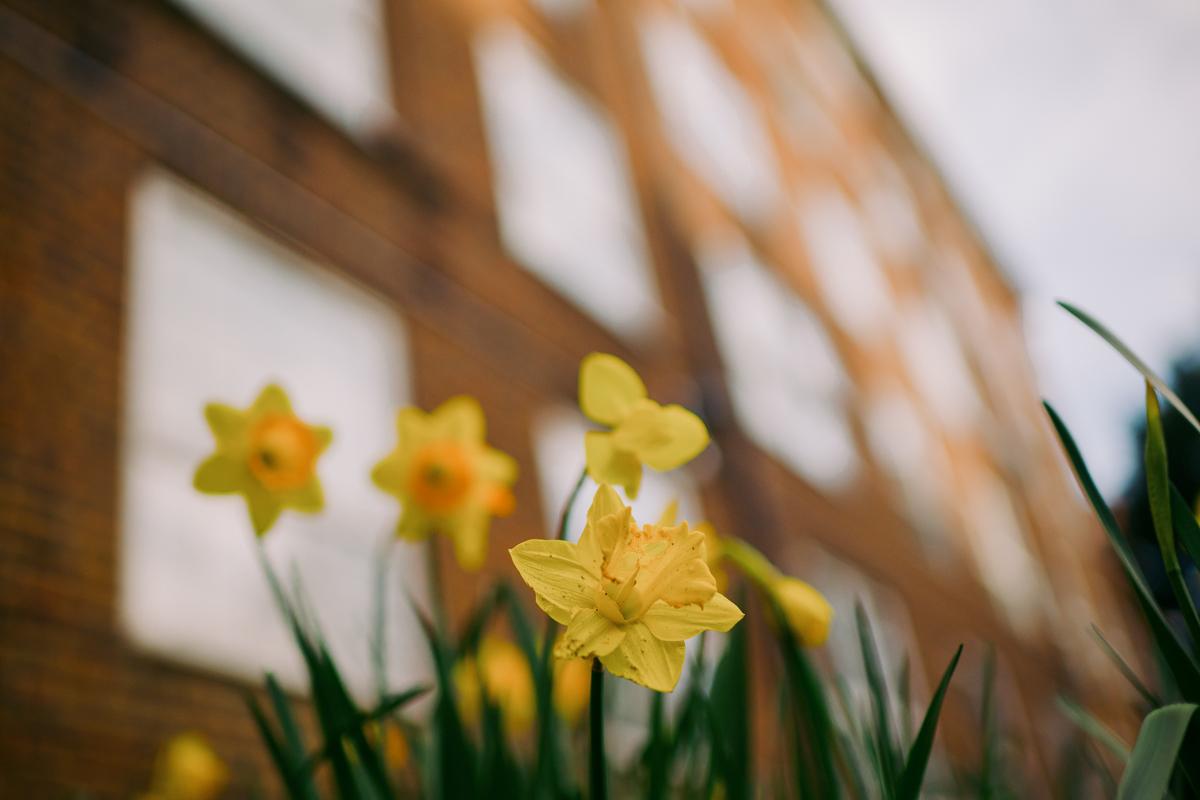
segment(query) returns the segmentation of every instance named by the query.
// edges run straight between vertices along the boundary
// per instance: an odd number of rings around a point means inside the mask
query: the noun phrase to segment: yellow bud
[[[205,738],[196,733],[181,733],[169,740],[160,751],[156,767],[152,795],[167,800],[211,800],[221,793],[228,781],[228,770],[223,762],[212,749]]]
[[[576,725],[589,705],[592,659],[575,659],[563,660],[556,660],[553,690],[553,700],[555,708],[560,717],[570,726]]]
[[[788,625],[803,645],[813,647],[822,645],[827,640],[833,616],[833,609],[823,595],[810,585],[801,580],[780,575],[770,586],[782,609]]]

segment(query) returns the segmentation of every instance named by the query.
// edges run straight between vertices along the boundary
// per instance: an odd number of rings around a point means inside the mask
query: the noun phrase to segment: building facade
[[[1012,287],[822,5],[784,0],[299,0],[7,1],[0,3],[0,250],[3,254],[0,482],[0,794],[31,797],[84,788],[100,798],[137,792],[161,740],[181,729],[199,729],[217,743],[241,787],[270,772],[240,695],[266,664],[299,689],[299,669],[272,617],[235,509],[191,497],[189,469],[206,445],[199,407],[214,395],[242,404],[267,379],[280,378],[310,416],[331,418],[341,437],[329,460],[331,512],[269,542],[273,558],[298,563],[348,659],[361,636],[369,559],[394,510],[366,488],[364,465],[390,447],[392,408],[470,392],[486,407],[492,441],[522,462],[517,513],[495,526],[486,574],[511,576],[506,547],[550,528],[583,460],[574,395],[578,360],[596,349],[620,354],[641,371],[656,397],[686,404],[706,417],[717,444],[685,474],[646,485],[645,510],[679,496],[685,511],[752,542],[828,594],[841,616],[821,660],[847,676],[858,670],[850,610],[857,598],[874,614],[890,658],[911,654],[919,697],[961,640],[969,649],[946,711],[943,744],[951,761],[970,764],[984,652],[995,647],[1005,726],[1023,743],[1021,768],[1036,786],[1047,786],[1071,729],[1053,705],[1058,693],[1075,694],[1117,718],[1119,681],[1085,632],[1094,620],[1126,651],[1123,602],[1111,592],[1103,540],[1082,510],[1039,406]],[[426,668],[399,600],[393,669],[400,680]],[[414,595],[424,591],[419,553],[399,552],[392,567]],[[442,561],[460,614],[480,590]]]

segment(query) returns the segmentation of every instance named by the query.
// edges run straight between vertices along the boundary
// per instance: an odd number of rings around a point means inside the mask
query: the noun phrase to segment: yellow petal
[[[637,401],[646,397],[646,388],[635,370],[616,356],[602,353],[592,353],[582,360],[579,376],[579,402],[584,414],[596,422],[611,426],[617,425],[626,415]]]
[[[240,491],[252,478],[244,461],[234,459],[221,453],[217,453],[211,456],[199,465],[193,479],[194,488],[201,492],[213,494],[222,494]]]
[[[264,535],[274,524],[282,510],[282,506],[278,497],[254,481],[245,484],[244,491],[253,528],[258,537]]]
[[[456,559],[463,570],[470,572],[478,571],[486,561],[489,519],[485,512],[473,512],[461,516],[447,533],[452,537]]]
[[[325,426],[309,426],[317,443],[317,450],[319,453],[327,449],[331,442],[333,437],[332,430]]]
[[[643,566],[637,580],[645,605],[652,605],[657,600],[662,600],[674,606],[700,605],[708,601],[716,591],[716,582],[704,560],[704,535],[700,531],[688,530],[686,522],[677,527],[661,529],[670,541],[665,550],[656,558]]]
[[[587,522],[594,522],[609,515],[621,512],[625,507],[619,496],[613,488],[606,484],[601,484],[597,489],[587,513]]]
[[[214,437],[220,444],[225,445],[237,440],[244,435],[246,424],[246,414],[231,406],[220,403],[209,403],[204,407],[204,412],[207,423]]]
[[[692,606],[676,608],[662,601],[654,604],[645,614],[641,620],[655,638],[665,641],[683,641],[705,630],[728,631],[745,615],[735,604],[722,594],[714,594],[711,599],[699,608]]]
[[[675,526],[678,515],[678,499],[672,499],[661,513],[657,524],[661,526]]]
[[[591,570],[594,575],[599,576],[606,555],[612,552],[617,543],[626,536],[632,524],[632,510],[624,506],[617,499],[618,511],[595,519],[589,514],[589,519],[580,538],[576,551],[576,558]],[[609,487],[605,486],[608,491],[615,497],[615,493]]]
[[[780,577],[770,586],[782,609],[788,625],[803,644],[810,647],[820,646],[827,640],[833,617],[833,609],[824,596],[812,586],[798,579],[787,577]]]
[[[565,630],[555,650],[555,656],[565,659],[585,658],[610,654],[625,638],[625,632],[602,615],[594,608],[580,608],[575,612]]]
[[[475,398],[463,394],[448,399],[431,413],[430,422],[436,430],[438,437],[463,442],[482,442],[485,437],[485,423],[483,411]]]
[[[685,655],[684,642],[673,642],[657,640],[645,625],[633,624],[626,627],[626,635],[617,648],[606,656],[600,658],[604,667],[614,674],[656,691],[667,692],[674,690],[681,674]]]
[[[613,433],[615,449],[632,453],[638,459],[656,470],[663,471],[674,469],[686,463],[703,451],[709,441],[708,431],[703,422],[695,414],[679,405],[660,406],[642,402],[636,410],[623,420]]]
[[[630,499],[636,498],[642,475],[641,464],[632,453],[618,450],[615,445],[613,434],[606,432],[590,431],[585,434],[585,443],[587,470],[590,477],[598,483],[622,486]]]
[[[299,489],[287,492],[280,497],[281,505],[306,513],[316,513],[324,507],[324,500],[322,487],[318,479],[315,478]]]
[[[513,562],[522,578],[537,594],[540,607],[557,622],[567,625],[577,608],[594,607],[593,599],[599,587],[598,577],[577,560],[574,544],[563,541],[534,539],[526,541],[509,550]]]
[[[293,414],[292,408],[286,392],[279,386],[275,384],[270,384],[262,389],[252,406],[251,413],[255,415],[260,415],[266,413]]]
[[[480,458],[479,476],[486,480],[510,486],[516,480],[518,472],[518,465],[515,459],[502,451],[492,448],[484,448]]]
[[[429,417],[423,410],[415,407],[406,407],[398,410],[396,426],[397,430],[397,445],[396,452],[405,452],[410,451],[426,441],[430,437],[429,430],[430,426]]]
[[[408,504],[404,508],[398,521],[396,531],[397,537],[404,540],[415,542],[423,541],[428,538],[433,528],[433,521],[414,504]]]
[[[409,458],[398,449],[378,462],[371,471],[371,480],[379,489],[401,498],[407,497],[407,481],[409,466]]]

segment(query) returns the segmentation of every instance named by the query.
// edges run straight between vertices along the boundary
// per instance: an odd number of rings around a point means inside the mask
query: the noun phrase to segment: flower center
[[[317,441],[310,428],[294,416],[283,414],[268,414],[260,419],[250,433],[249,468],[257,480],[266,488],[273,491],[282,491],[300,488],[309,482],[313,476],[318,447]]]
[[[451,511],[458,507],[467,496],[474,478],[474,468],[472,462],[464,448],[456,442],[434,442],[424,446],[415,455],[410,476],[410,489],[415,502],[425,510],[440,513]]]

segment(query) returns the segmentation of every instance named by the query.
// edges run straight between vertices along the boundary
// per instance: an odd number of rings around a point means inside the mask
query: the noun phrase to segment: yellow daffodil
[[[485,444],[485,419],[478,402],[469,396],[453,397],[428,414],[417,408],[400,409],[397,420],[398,442],[394,450],[374,467],[371,478],[378,487],[399,499],[403,507],[396,534],[403,539],[419,541],[438,531],[452,539],[458,561],[464,569],[478,570],[484,562],[490,518],[510,514],[515,504],[510,488],[515,480],[518,466],[511,457]]]
[[[576,725],[589,705],[592,659],[573,658],[575,659],[555,659],[553,683],[553,703],[557,713],[570,726]]]
[[[700,531],[705,537],[706,562],[715,579],[718,592],[724,593],[728,587],[728,574],[722,565],[724,554],[722,540],[713,525],[707,521],[702,521],[695,526],[695,530]],[[675,524],[678,514],[678,502],[673,499],[663,511],[659,520],[659,525],[670,526]]]
[[[535,693],[530,666],[523,652],[515,645],[507,640],[488,637],[481,642],[476,658],[464,658],[456,664],[453,676],[460,710],[464,718],[474,721],[479,719],[483,696],[500,709],[509,735],[518,735],[528,731],[535,716]]]
[[[220,795],[229,780],[228,768],[203,737],[196,733],[183,733],[175,736],[163,745],[157,758],[151,791],[142,797],[155,800],[212,800]]]
[[[692,412],[679,405],[663,406],[647,397],[647,391],[637,372],[620,359],[610,354],[592,353],[582,360],[579,377],[579,403],[584,414],[597,423],[608,426],[611,430],[587,432],[585,439],[587,472],[596,482],[622,486],[630,498],[636,497],[640,485],[643,463],[660,472],[675,469],[697,456],[708,445],[709,435],[704,423]]]
[[[566,628],[554,654],[563,659],[597,657],[608,671],[657,691],[671,691],[679,680],[684,660],[685,640],[707,629],[727,631],[743,617],[741,610],[716,589],[715,581],[705,561],[704,535],[682,523],[676,526],[636,525],[631,512],[610,486],[600,486],[588,512],[586,525],[578,543],[538,539],[526,541],[509,551],[515,565],[525,582],[534,590],[539,607]]]
[[[316,473],[316,461],[331,441],[332,435],[328,428],[306,424],[296,416],[283,389],[271,384],[262,390],[252,405],[244,411],[216,402],[205,406],[205,417],[216,442],[216,451],[198,467],[193,482],[196,490],[212,494],[241,493],[245,498],[254,530],[260,536],[268,531],[285,507],[310,514],[319,511],[324,503],[321,485]]]
[[[780,573],[761,552],[740,539],[728,539],[724,546],[725,555],[763,590],[771,595],[778,604],[788,626],[801,644],[811,647],[821,646],[827,640],[834,615],[833,608],[819,591],[806,582]]]

